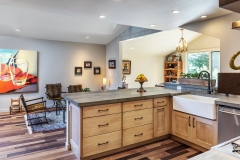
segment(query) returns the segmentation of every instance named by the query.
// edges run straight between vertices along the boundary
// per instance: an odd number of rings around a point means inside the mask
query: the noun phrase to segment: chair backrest
[[[16,99],[12,99],[11,97],[11,106],[20,106],[20,98]]]
[[[82,92],[82,85],[80,84],[76,85],[69,85],[68,89],[68,93],[81,92]]]
[[[20,99],[26,111],[27,111],[27,107],[24,96],[23,95],[22,93],[20,96]]]
[[[62,85],[61,87],[61,83],[56,83],[58,84],[46,84],[46,90],[47,98],[49,99],[53,98],[57,98],[61,97],[62,90],[61,89]],[[49,97],[50,96],[52,97]]]

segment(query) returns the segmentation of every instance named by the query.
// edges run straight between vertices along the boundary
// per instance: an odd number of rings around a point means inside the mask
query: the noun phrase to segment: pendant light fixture
[[[184,38],[183,37],[183,30],[185,29],[181,29],[182,33],[182,36],[180,40],[178,45],[177,46],[176,51],[182,53],[182,52],[186,52],[188,50],[188,46]]]

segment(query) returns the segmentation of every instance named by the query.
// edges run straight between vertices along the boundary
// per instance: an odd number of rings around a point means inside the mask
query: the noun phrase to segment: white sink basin
[[[179,111],[202,117],[214,120],[216,119],[216,112],[217,114],[215,100],[219,99],[217,98],[207,97],[188,94],[187,95],[173,96],[173,109]]]

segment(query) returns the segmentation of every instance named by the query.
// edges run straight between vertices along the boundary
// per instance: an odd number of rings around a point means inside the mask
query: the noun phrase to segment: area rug
[[[28,119],[27,121],[27,116],[25,113],[24,117],[27,129],[28,129],[28,133],[31,134],[39,132],[48,131],[56,130],[66,128],[66,123],[63,123],[63,111],[60,112],[60,114],[56,115],[56,111],[49,111],[51,112],[46,112],[46,116],[48,120],[48,123],[41,124],[35,125],[29,125],[28,127],[29,121]],[[29,114],[29,118],[43,117],[44,113],[45,112],[40,112],[42,113],[35,113]],[[32,120],[31,119],[31,123],[36,123],[40,122],[36,119]],[[65,120],[67,120],[67,119],[65,116]],[[66,114],[64,115],[66,116]],[[44,122],[44,119],[43,120]]]

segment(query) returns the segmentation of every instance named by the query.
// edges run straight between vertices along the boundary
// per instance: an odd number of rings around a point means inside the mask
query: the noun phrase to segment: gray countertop
[[[172,96],[176,95],[190,93],[186,91],[181,91],[169,89],[166,89],[162,87],[150,87],[144,89],[148,91],[146,92],[141,93],[137,92],[137,89],[130,89],[112,90],[104,91],[84,92],[72,93],[68,93],[64,95],[64,98],[72,103],[81,107],[91,106],[96,105],[100,105],[113,103],[128,102],[126,101],[142,100],[152,98],[162,97],[167,96]]]
[[[148,91],[141,93],[137,92],[137,89],[127,89],[115,90],[101,91],[87,92],[69,93],[65,94],[64,97],[65,99],[78,106],[83,107],[96,105],[100,105],[114,103],[118,103],[137,100],[142,100],[152,98],[162,97],[167,96],[171,96],[185,94],[189,93],[198,95],[218,98],[215,103],[219,105],[225,105],[240,108],[240,97],[238,96],[231,95],[228,97],[224,96],[224,94],[213,94],[211,95],[203,93],[195,92],[188,92],[190,91],[168,89],[161,87],[147,87],[149,88],[144,88]]]

